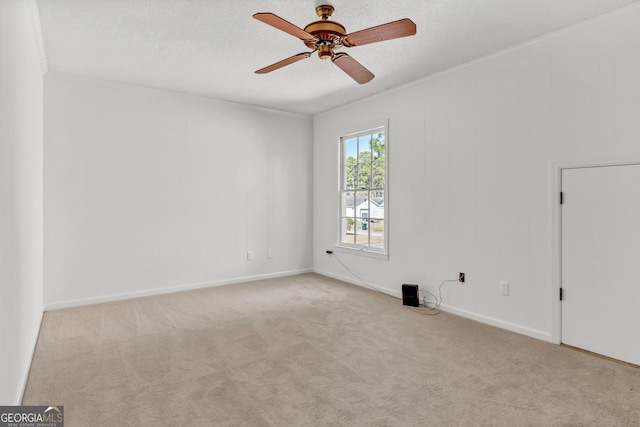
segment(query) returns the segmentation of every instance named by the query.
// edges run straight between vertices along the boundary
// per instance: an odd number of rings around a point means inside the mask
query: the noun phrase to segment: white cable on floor
[[[434,315],[440,313],[440,306],[443,300],[442,295],[442,288],[445,283],[450,282],[459,282],[459,279],[447,279],[442,281],[438,288],[439,292],[437,297],[432,293],[426,290],[417,289],[419,292],[423,292],[431,296],[436,302],[426,301],[427,296],[423,297],[423,302],[424,308],[431,311],[435,311],[434,313],[430,313],[423,310],[417,309],[416,310],[424,313],[425,314]],[[436,304],[432,307],[430,307],[426,304]]]
[[[331,252],[332,255],[339,261],[341,265],[355,277],[361,281],[364,285],[378,292],[388,295],[387,293],[368,283],[363,279],[355,273],[345,264],[342,261],[335,253]]]

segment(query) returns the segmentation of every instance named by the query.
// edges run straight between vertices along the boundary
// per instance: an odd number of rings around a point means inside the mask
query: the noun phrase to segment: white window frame
[[[384,122],[372,127],[363,130],[342,135],[339,139],[339,159],[338,218],[338,232],[336,250],[343,252],[358,254],[381,259],[388,259],[389,249],[389,211],[388,207],[389,189],[389,137],[388,124]],[[369,134],[373,135],[377,133],[384,133],[385,139],[384,155],[385,165],[384,171],[385,175],[384,184],[382,191],[384,195],[384,204],[383,208],[384,216],[384,245],[382,249],[374,246],[347,243],[342,241],[344,213],[346,208],[343,204],[344,199],[343,195],[347,192],[354,192],[354,198],[353,215],[355,219],[357,214],[355,204],[357,191],[367,191],[369,195],[374,192],[380,191],[379,189],[370,187],[365,190],[359,189],[345,189],[345,176],[346,152],[345,145],[346,141],[355,138]],[[371,232],[370,221],[367,221],[368,226],[367,228],[369,234]],[[353,223],[354,231],[357,225],[357,223]],[[369,209],[369,217],[371,217],[371,212]],[[366,199],[370,200],[370,196]]]

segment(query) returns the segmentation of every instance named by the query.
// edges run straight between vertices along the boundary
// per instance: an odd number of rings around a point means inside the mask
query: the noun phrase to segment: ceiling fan
[[[363,84],[369,82],[374,78],[374,74],[346,53],[342,52],[335,53],[334,50],[344,47],[348,48],[398,38],[409,36],[416,34],[416,24],[407,18],[347,34],[345,27],[338,22],[329,20],[334,11],[334,7],[330,5],[316,6],[316,14],[322,19],[308,24],[304,30],[272,13],[257,13],[253,15],[254,18],[300,39],[312,51],[300,53],[255,71],[258,75],[268,73],[307,58],[317,51],[320,59],[329,59],[358,83]]]

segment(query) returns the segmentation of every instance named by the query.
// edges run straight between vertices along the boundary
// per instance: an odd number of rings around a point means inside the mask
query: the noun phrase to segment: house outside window
[[[340,140],[340,162],[341,168],[340,191],[340,226],[339,247],[354,249],[383,254],[387,254],[388,246],[388,239],[385,221],[388,219],[386,199],[387,195],[387,153],[386,126],[344,136]]]

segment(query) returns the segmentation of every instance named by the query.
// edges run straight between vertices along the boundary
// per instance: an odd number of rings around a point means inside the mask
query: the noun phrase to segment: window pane
[[[376,192],[371,192],[370,207],[369,217],[373,219],[384,219],[384,197],[377,196]]]
[[[365,136],[360,136],[358,139],[358,144],[359,150],[360,162],[362,162],[362,156],[366,153],[368,153],[370,159],[371,149],[371,139],[372,141],[371,135],[363,135]]]
[[[343,189],[356,189],[357,165],[350,165],[348,164],[344,166],[344,176]]]
[[[344,155],[343,159],[345,159],[345,163],[350,163],[354,164],[357,162],[358,148],[357,142],[357,138],[353,138],[345,141],[344,144]]]
[[[355,222],[353,218],[342,218],[341,233],[341,243],[355,244],[355,233],[354,235]]]
[[[356,244],[368,246],[369,244],[369,237],[368,222],[363,220],[361,217],[356,220],[356,225],[357,225],[355,230],[356,234]]]
[[[385,163],[384,156],[381,157],[374,160],[372,167],[372,185],[371,183],[372,188],[383,188],[385,184]]]
[[[343,217],[349,217],[353,218],[355,216],[354,207],[354,192],[342,192],[341,215]]]
[[[355,210],[355,216],[361,219],[363,210],[368,212],[370,208],[369,209],[368,191],[356,191]]]
[[[371,163],[360,163],[358,170],[358,176],[357,189],[367,189],[371,187]],[[367,155],[368,157],[368,152]]]
[[[385,137],[384,133],[373,134],[372,147],[373,145],[373,157],[376,159],[380,158],[384,159],[385,147]]]
[[[370,242],[370,246],[377,248],[384,249],[384,219],[376,219],[372,218],[369,220]]]

